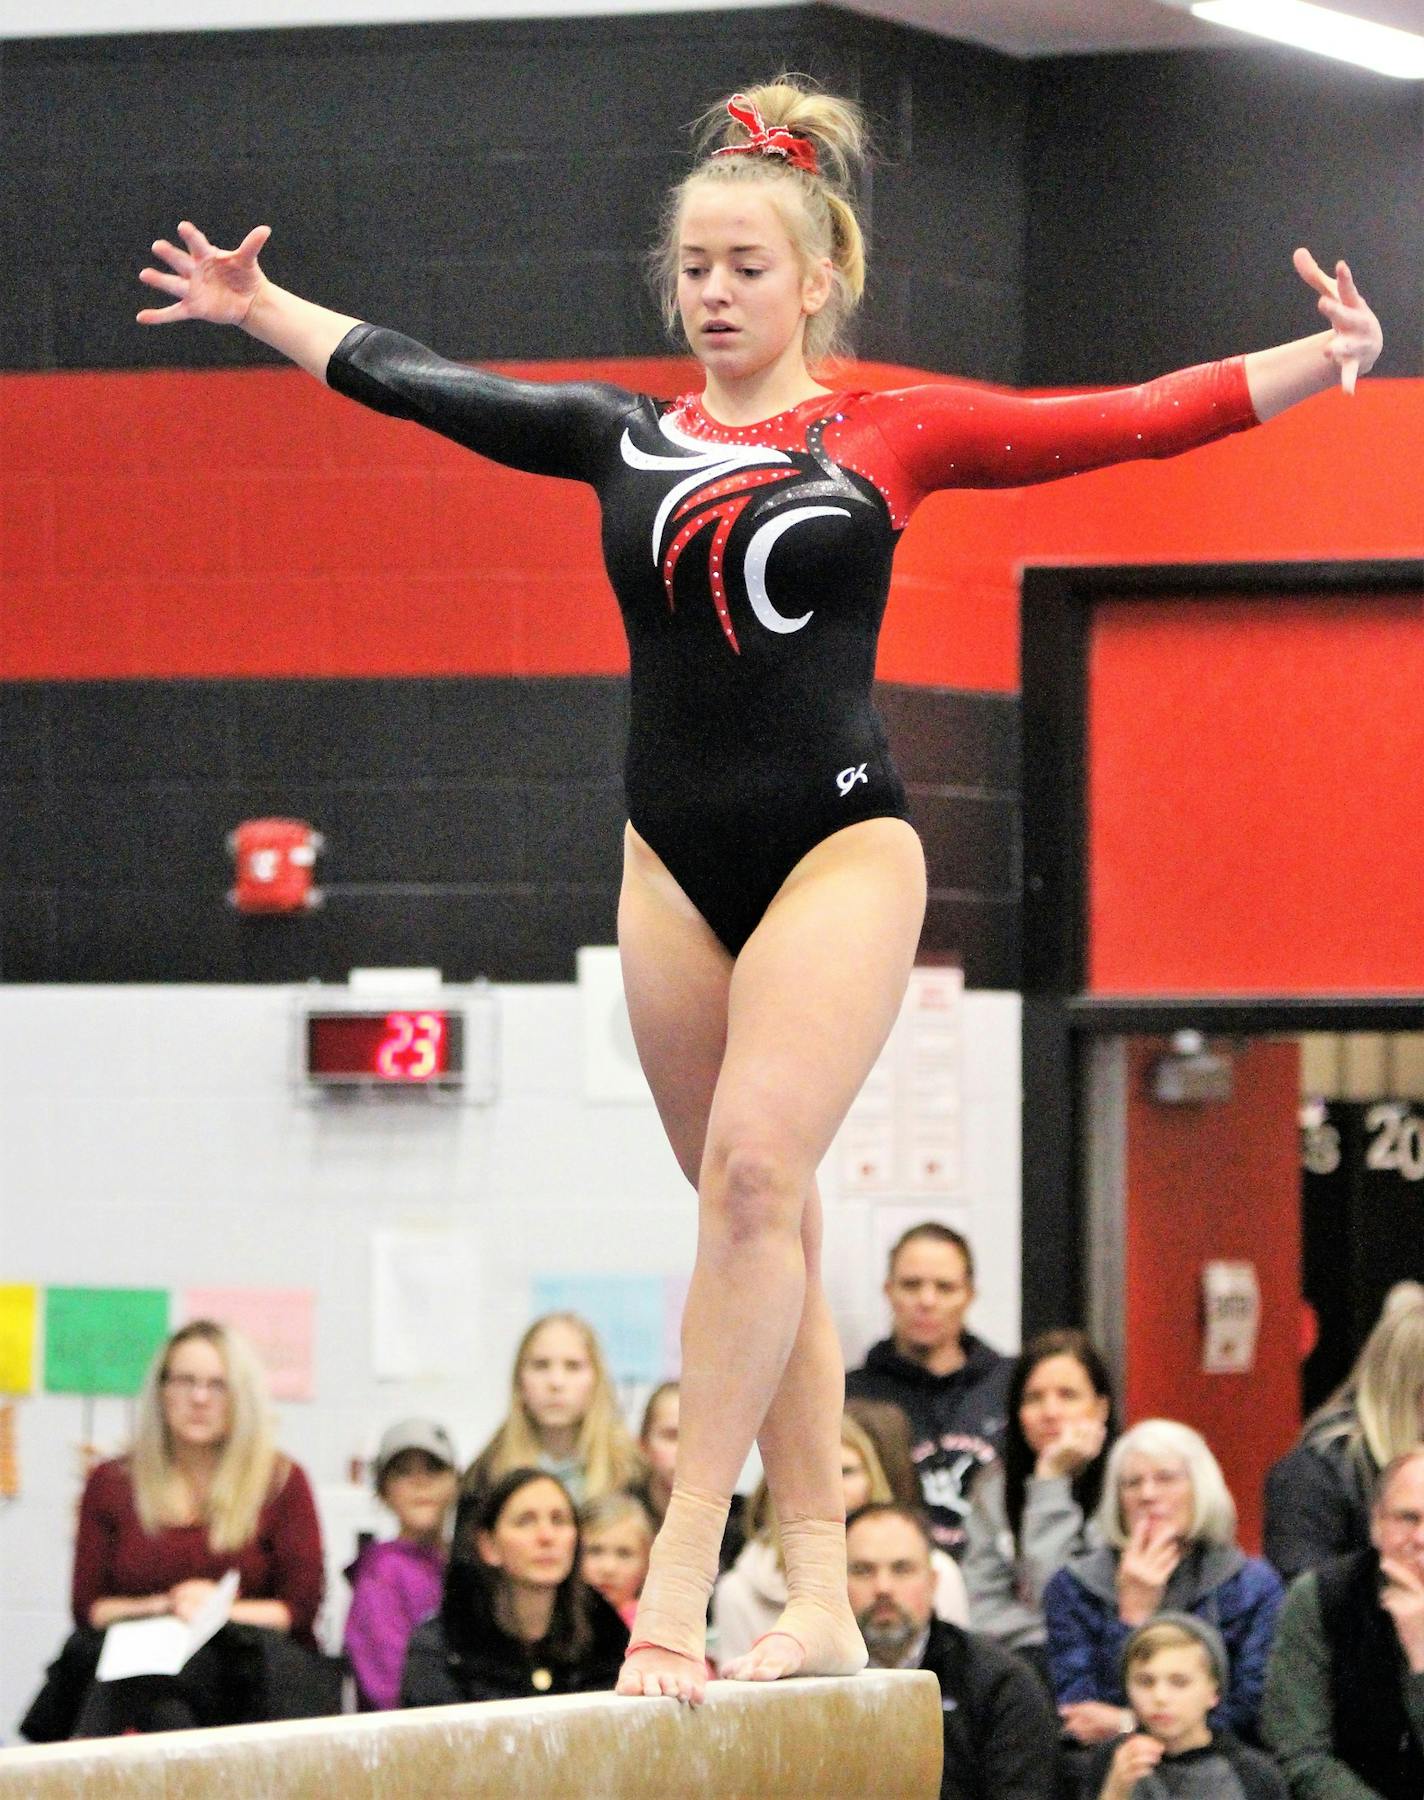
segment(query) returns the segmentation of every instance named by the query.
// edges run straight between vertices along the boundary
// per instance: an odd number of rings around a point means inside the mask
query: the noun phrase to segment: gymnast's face
[[[477,1533],[476,1548],[482,1560],[517,1585],[539,1588],[557,1587],[570,1576],[577,1546],[577,1529],[572,1506],[561,1486],[547,1477],[527,1481],[508,1497],[491,1529]]]
[[[758,375],[785,356],[800,357],[806,318],[823,307],[830,290],[830,264],[828,258],[807,269],[771,196],[771,182],[757,180],[695,181],[687,194],[680,223],[678,301],[683,328],[694,353],[717,382],[733,384]]]

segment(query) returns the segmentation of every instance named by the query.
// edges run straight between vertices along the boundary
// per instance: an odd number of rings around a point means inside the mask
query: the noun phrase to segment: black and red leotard
[[[419,422],[492,459],[519,469],[590,482],[602,503],[602,550],[630,644],[631,710],[625,773],[629,817],[731,953],[738,953],[791,869],[819,841],[852,822],[906,814],[905,795],[871,699],[876,649],[897,539],[921,498],[938,488],[1022,486],[1132,458],[1170,456],[1255,423],[1241,359],[1198,366],[1134,388],[1038,399],[941,381],[889,392],[832,392],[750,427],[719,425],[693,396],[669,403],[599,383],[524,383],[451,362],[396,332],[361,324],[347,335],[328,362],[329,386],[385,413]]]

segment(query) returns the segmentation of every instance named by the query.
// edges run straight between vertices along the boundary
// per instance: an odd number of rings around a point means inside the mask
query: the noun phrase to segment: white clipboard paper
[[[112,1681],[147,1675],[175,1675],[228,1621],[238,1589],[239,1573],[232,1569],[215,1585],[212,1593],[190,1623],[170,1616],[116,1622],[107,1629],[96,1673],[99,1681]]]

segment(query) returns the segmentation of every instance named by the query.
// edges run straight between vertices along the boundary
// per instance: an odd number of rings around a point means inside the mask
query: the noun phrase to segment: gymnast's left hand
[[[1323,354],[1339,367],[1341,386],[1347,394],[1354,394],[1357,376],[1370,371],[1382,350],[1382,331],[1378,320],[1358,289],[1348,266],[1343,260],[1337,261],[1334,278],[1321,269],[1307,248],[1295,250],[1292,263],[1300,277],[1319,294],[1318,308],[1333,327]]]

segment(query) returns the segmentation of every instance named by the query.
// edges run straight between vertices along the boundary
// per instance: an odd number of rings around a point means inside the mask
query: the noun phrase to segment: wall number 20
[[[1366,1149],[1366,1167],[1372,1170],[1393,1171],[1412,1183],[1424,1181],[1424,1118],[1400,1103],[1384,1103],[1370,1107],[1366,1114],[1366,1131],[1371,1134]]]

